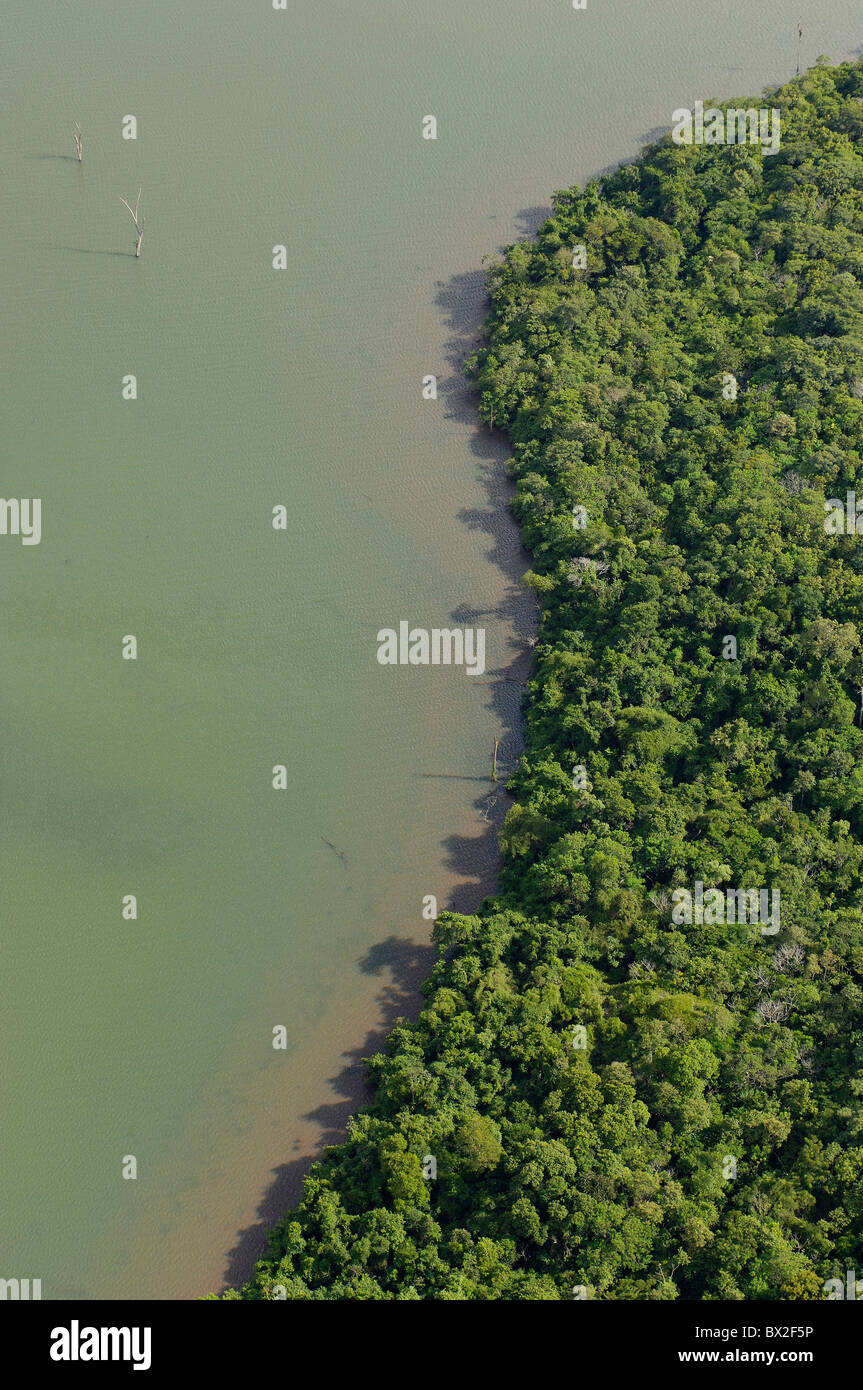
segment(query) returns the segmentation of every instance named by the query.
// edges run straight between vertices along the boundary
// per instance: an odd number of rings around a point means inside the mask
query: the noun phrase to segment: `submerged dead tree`
[[[83,138],[80,126],[76,121],[75,129],[73,133],[73,137],[75,144],[77,159],[79,163],[83,161]]]
[[[140,257],[143,234],[144,220],[142,216],[139,222],[138,212],[141,193],[141,188],[139,187],[137,198],[134,211],[126,200],[121,197],[120,200],[128,210],[134,221],[137,234],[137,240],[135,254],[136,258]]]

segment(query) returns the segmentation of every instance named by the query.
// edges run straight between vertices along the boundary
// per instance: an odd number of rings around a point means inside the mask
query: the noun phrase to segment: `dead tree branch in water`
[[[138,194],[134,211],[126,200],[121,197],[120,200],[127,209],[132,217],[135,224],[137,235],[137,240],[135,254],[136,258],[140,257],[143,234],[144,222],[143,216],[139,223],[138,212],[141,193],[141,189],[139,186]]]

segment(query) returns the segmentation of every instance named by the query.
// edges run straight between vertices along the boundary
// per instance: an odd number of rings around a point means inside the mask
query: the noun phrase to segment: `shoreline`
[[[486,671],[484,680],[476,682],[486,696],[489,713],[489,760],[492,734],[498,732],[500,768],[496,784],[489,775],[487,785],[464,807],[460,827],[440,840],[440,872],[448,877],[446,892],[438,896],[438,910],[469,914],[499,891],[500,854],[497,837],[510,801],[504,787],[524,749],[522,691],[532,668],[539,609],[533,593],[518,584],[531,562],[509,504],[516,491],[505,470],[510,451],[506,436],[480,422],[477,397],[461,371],[465,358],[481,337],[487,307],[484,270],[476,268],[466,289],[463,276],[453,277],[458,297],[437,296],[448,329],[447,360],[450,371],[447,419],[458,422],[466,431],[466,461],[473,454],[483,459],[483,487],[489,509],[484,519],[496,566],[503,577],[499,607],[494,610],[509,657],[505,665]],[[339,1127],[324,1128],[287,1162],[269,1170],[278,1174],[259,1196],[253,1221],[237,1230],[237,1242],[226,1254],[223,1281],[211,1291],[221,1293],[246,1283],[266,1246],[267,1232],[299,1202],[304,1180],[325,1147],[343,1142],[350,1120],[371,1101],[372,1093],[366,1082],[363,1059],[380,1051],[399,1018],[414,1022],[423,1004],[421,989],[438,957],[431,941],[432,921],[421,940],[409,939],[421,962],[409,964],[410,950],[400,936],[388,938],[401,944],[402,963],[377,997],[374,1016],[364,1014],[350,1025],[350,1043],[337,1054],[349,1064],[326,1082],[327,1091],[339,1090],[335,1108],[344,1114]],[[393,907],[386,919],[395,924],[404,916],[404,898],[395,882],[386,894]],[[333,1108],[330,1096],[321,1108]],[[354,1041],[365,1030],[363,1043]]]

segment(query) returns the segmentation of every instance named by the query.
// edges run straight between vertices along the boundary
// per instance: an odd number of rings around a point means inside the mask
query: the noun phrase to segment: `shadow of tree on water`
[[[379,1014],[374,1028],[368,1031],[361,1045],[344,1055],[344,1067],[328,1082],[333,1098],[302,1117],[318,1126],[315,1155],[303,1154],[271,1171],[271,1180],[257,1208],[254,1223],[238,1233],[236,1243],[227,1256],[223,1287],[236,1287],[248,1280],[266,1248],[268,1231],[298,1203],[307,1172],[324,1147],[343,1141],[349,1119],[372,1099],[366,1085],[363,1059],[381,1050],[387,1036],[400,1018],[416,1017],[421,1003],[420,988],[431,972],[436,954],[432,946],[392,935],[369,949],[357,963],[362,974],[378,978],[383,982],[376,999]]]
[[[434,771],[417,766],[415,778],[449,777],[477,782],[477,795],[472,802],[480,828],[477,835],[452,835],[442,841],[446,864],[458,880],[442,908],[472,914],[496,890],[499,865],[497,834],[509,801],[504,786],[522,751],[522,693],[530,671],[537,624],[535,597],[519,583],[530,562],[509,507],[514,491],[505,469],[510,450],[505,435],[479,422],[476,397],[463,371],[465,360],[481,342],[487,306],[484,268],[474,268],[438,285],[435,298],[448,333],[445,349],[448,374],[438,387],[446,418],[463,425],[484,495],[482,506],[462,509],[457,520],[486,538],[486,557],[499,569],[505,580],[501,601],[490,610],[467,600],[449,616],[458,626],[474,625],[480,618],[493,619],[510,629],[502,665],[488,671],[481,685],[489,712],[489,777],[467,777],[457,769]],[[357,964],[362,973],[383,979],[376,1001],[380,1016],[359,1047],[344,1055],[344,1067],[327,1083],[332,1097],[302,1118],[318,1127],[314,1154],[300,1153],[272,1171],[271,1180],[258,1205],[254,1223],[239,1233],[227,1258],[223,1286],[236,1287],[249,1279],[266,1246],[268,1232],[299,1200],[304,1178],[324,1147],[344,1140],[348,1120],[370,1101],[363,1059],[379,1051],[398,1018],[415,1019],[422,1005],[420,987],[430,974],[437,954],[432,946],[392,935],[371,948]],[[552,211],[548,206],[525,208],[516,217],[515,226],[520,235],[531,236]],[[499,783],[491,782],[492,728],[499,730]]]

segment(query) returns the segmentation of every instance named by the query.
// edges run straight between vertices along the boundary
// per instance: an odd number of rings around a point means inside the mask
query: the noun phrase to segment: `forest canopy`
[[[516,515],[532,558],[526,580],[540,599],[539,636],[525,706],[525,752],[509,786],[513,799],[501,833],[501,891],[470,916],[442,913],[434,929],[439,956],[417,1021],[397,1026],[369,1068],[375,1099],[308,1175],[299,1206],[278,1225],[250,1284],[225,1296],[250,1299],[823,1299],[825,1281],[863,1268],[863,767],[861,613],[863,573],[863,63],[821,63],[767,96],[781,112],[781,145],[774,155],[754,144],[677,146],[668,135],[608,177],[554,194],[552,214],[533,238],[510,246],[489,272],[487,338],[469,363],[483,418],[509,435]],[[778,894],[773,932],[758,915],[722,916],[728,894]],[[680,921],[681,893],[697,905]]]

